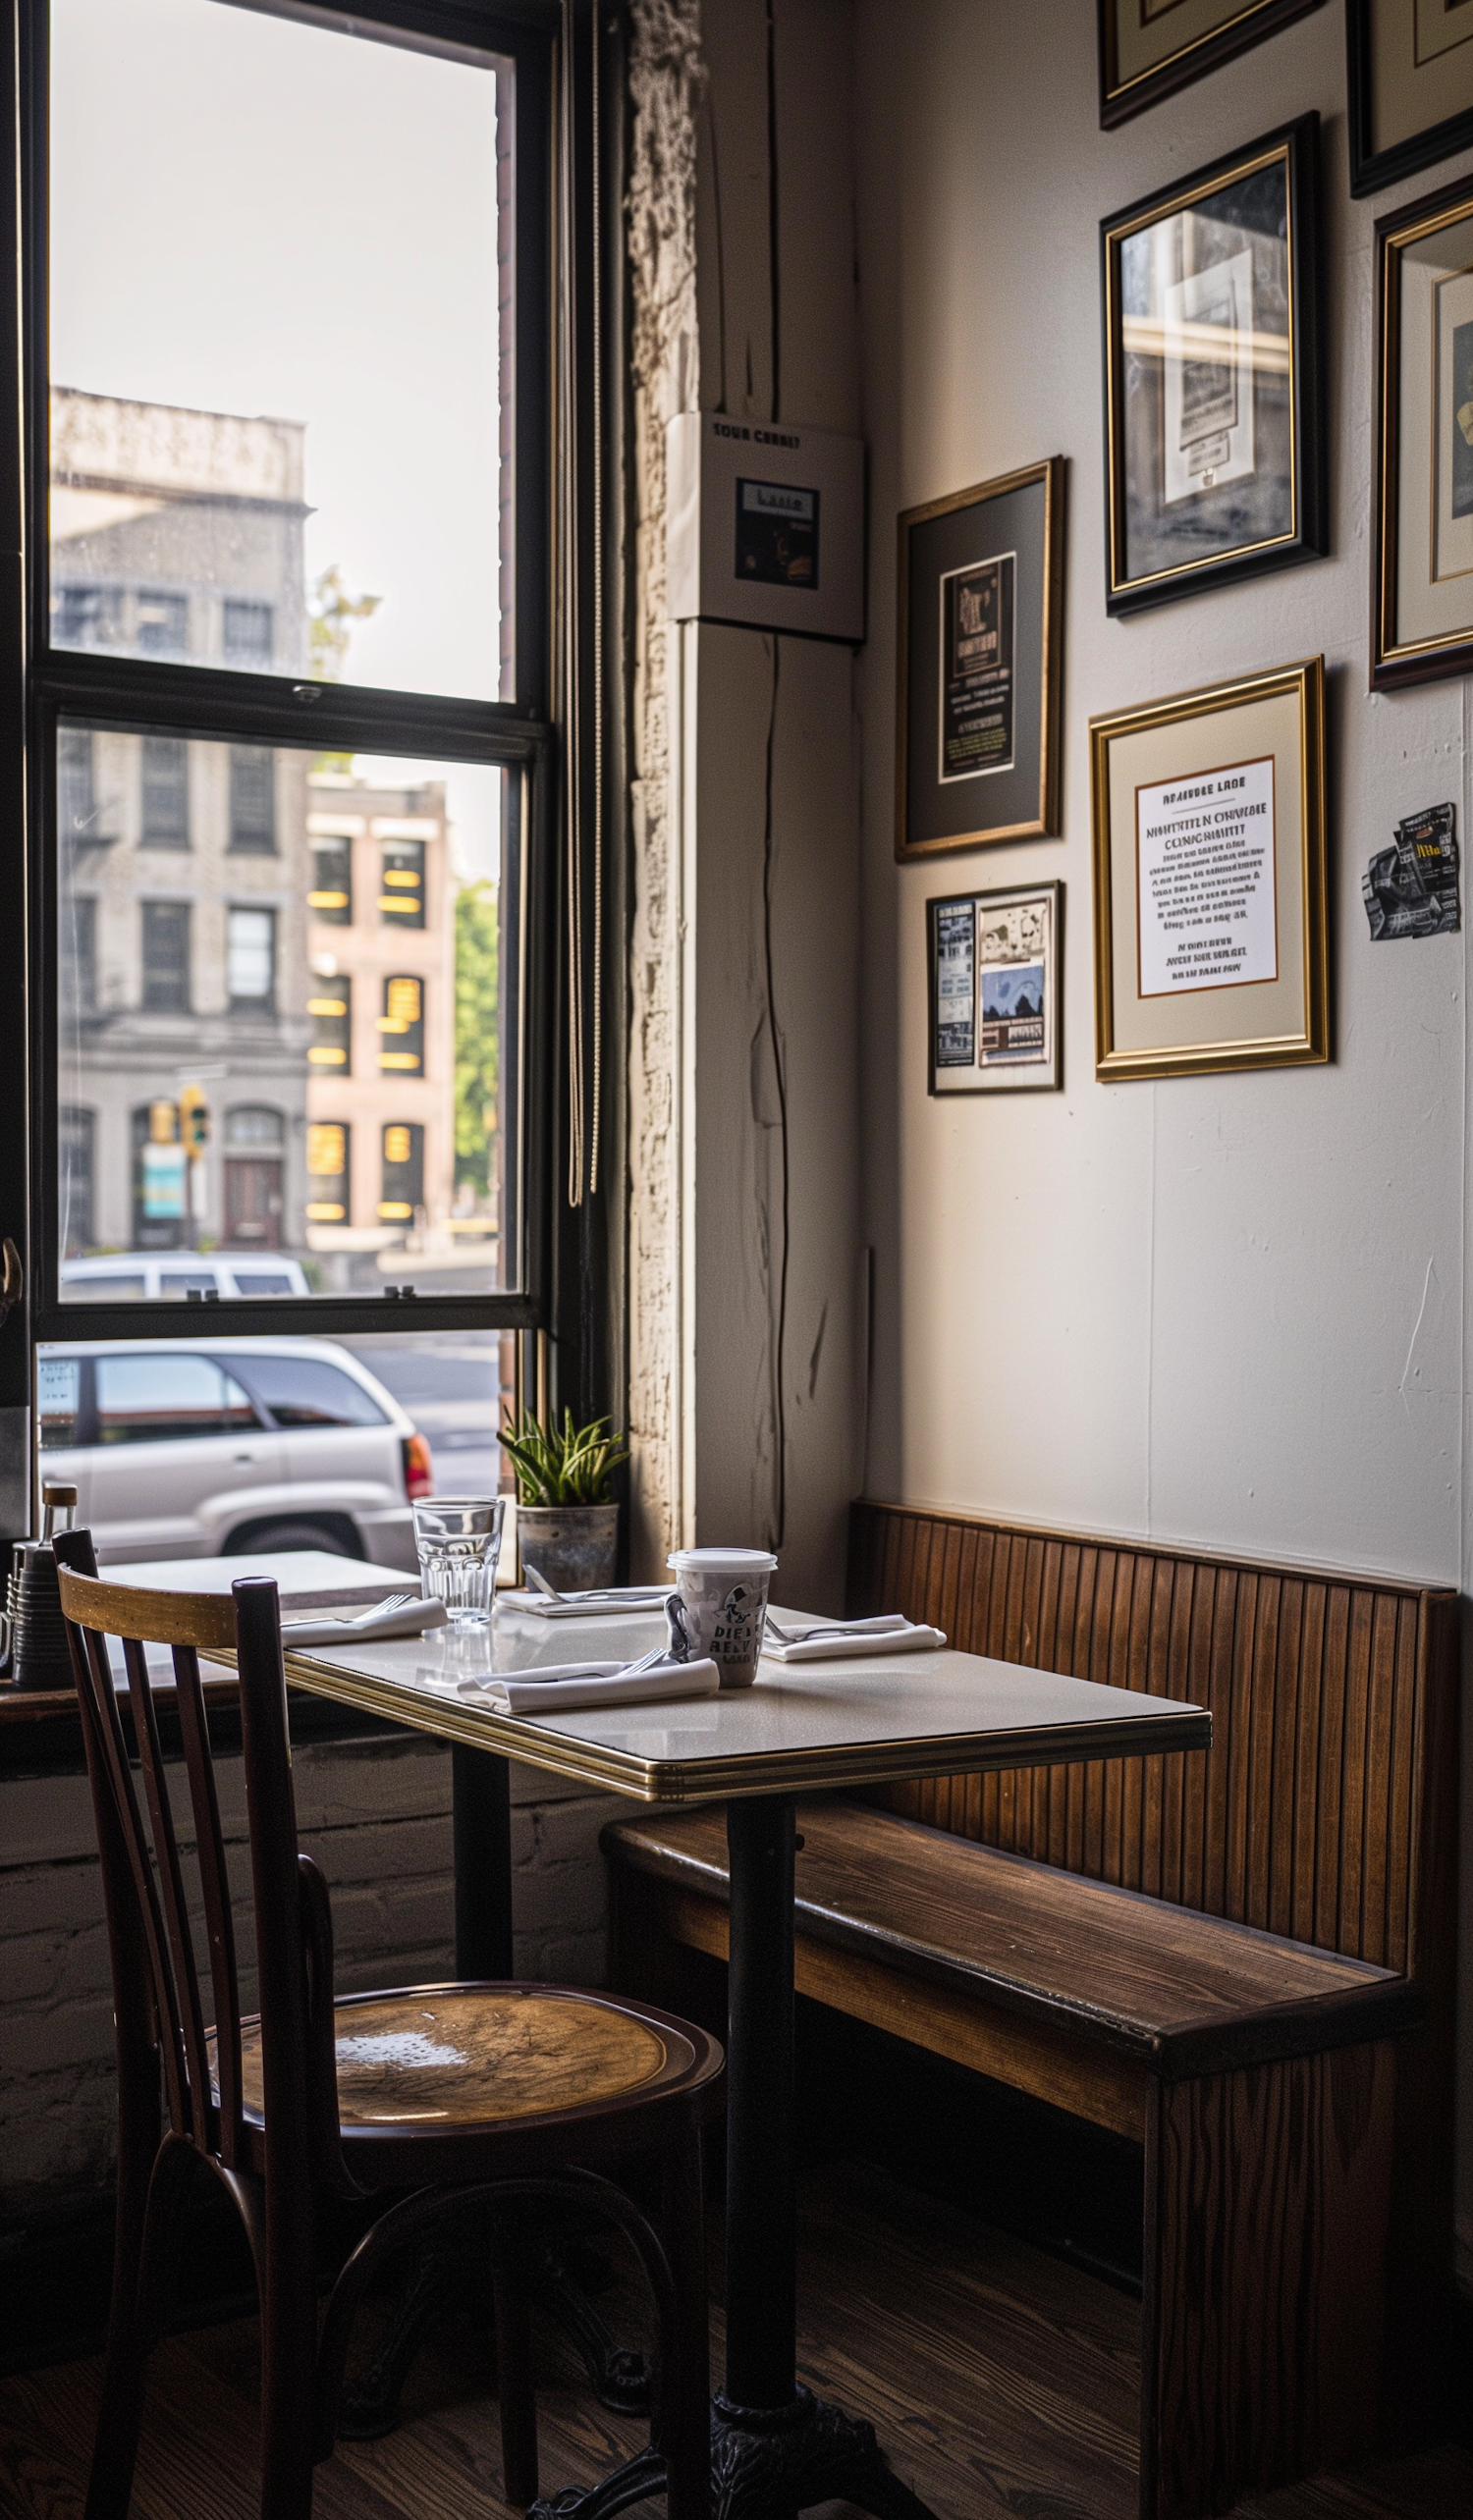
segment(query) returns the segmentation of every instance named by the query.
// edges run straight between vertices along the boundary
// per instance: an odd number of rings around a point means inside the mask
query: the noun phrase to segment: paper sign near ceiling
[[[863,442],[823,432],[707,412],[679,414],[667,432],[668,539],[667,546],[668,610],[672,619],[704,618],[856,643],[864,636],[863,505]]]

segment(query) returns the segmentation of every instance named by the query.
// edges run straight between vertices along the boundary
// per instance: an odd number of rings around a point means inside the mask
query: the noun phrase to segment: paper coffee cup
[[[686,1627],[691,1659],[709,1657],[715,1661],[723,1689],[751,1686],[756,1677],[771,1577],[779,1561],[770,1552],[750,1549],[697,1548],[673,1552],[666,1561],[676,1576],[678,1596]]]

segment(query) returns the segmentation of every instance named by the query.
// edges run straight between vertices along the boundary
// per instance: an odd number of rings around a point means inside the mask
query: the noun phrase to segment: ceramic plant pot
[[[619,1504],[609,1504],[558,1507],[518,1505],[517,1519],[518,1541],[523,1575],[530,1563],[558,1591],[574,1591],[613,1583],[616,1567]]]

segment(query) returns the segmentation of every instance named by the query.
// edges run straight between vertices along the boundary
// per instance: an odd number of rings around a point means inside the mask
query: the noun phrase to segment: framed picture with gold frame
[[[1362,198],[1473,145],[1473,0],[1346,0],[1348,133],[1352,196]]]
[[[1390,687],[1473,672],[1473,181],[1466,178],[1379,221],[1376,228],[1378,425],[1376,468],[1371,686]]]
[[[1101,127],[1111,129],[1158,102],[1319,6],[1322,0],[1098,0]]]
[[[1319,299],[1319,117],[1312,113],[1101,222],[1107,483],[1107,610],[1121,615],[1322,555],[1326,548]]]
[[[1323,660],[1316,659],[1095,718],[1090,726],[1094,857],[1097,1077],[1114,1081],[1327,1061],[1329,1054]]]
[[[1064,458],[1054,457],[903,512],[899,518],[896,856],[902,861],[946,851],[1057,834],[1063,645]]]

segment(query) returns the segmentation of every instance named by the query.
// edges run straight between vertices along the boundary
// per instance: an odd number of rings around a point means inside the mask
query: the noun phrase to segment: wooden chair
[[[667,2459],[671,2520],[705,2520],[709,2510],[708,2345],[699,2149],[701,2125],[721,2088],[722,2049],[706,2032],[641,2004],[548,1984],[450,1984],[334,1999],[331,1908],[321,1871],[298,1847],[277,1588],[269,1580],[238,1580],[229,1598],[152,1592],[98,1581],[89,1533],[60,1535],[61,1586],[92,1789],[114,1979],[119,2086],[117,2244],[103,2396],[88,2487],[87,2520],[122,2520],[129,2510],[148,2350],[163,2329],[187,2178],[202,2162],[232,2197],[252,2247],[262,2311],[261,2501],[267,2520],[309,2520],[314,2463],[330,2455],[353,2320],[369,2280],[404,2246],[484,2216],[493,2282],[507,2497],[523,2505],[537,2496],[536,2434],[516,2230],[533,2199],[570,2198],[618,2225],[635,2250],[655,2298],[657,2344],[652,2439]],[[243,2015],[232,1902],[198,1666],[199,1653],[234,1653],[238,1663],[259,2011]],[[215,2023],[206,2025],[182,1835],[173,1814],[145,1645],[171,1646]],[[379,2208],[333,2284],[319,2334],[316,2229],[320,2210],[335,2198]],[[663,2163],[659,2229],[605,2173],[606,2164],[635,2155]],[[142,1802],[109,1663],[108,1636],[121,1638]]]

